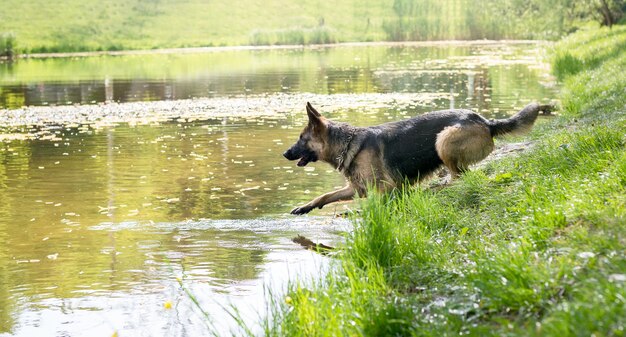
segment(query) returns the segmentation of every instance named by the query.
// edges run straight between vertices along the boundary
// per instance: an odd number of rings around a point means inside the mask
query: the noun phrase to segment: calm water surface
[[[341,243],[351,224],[331,215],[353,205],[336,205],[301,218],[287,215],[293,207],[344,183],[340,175],[318,162],[302,169],[280,155],[295,140],[305,121],[304,100],[313,98],[329,118],[365,126],[405,118],[438,108],[467,107],[491,117],[503,117],[532,100],[548,100],[554,93],[536,45],[502,45],[492,46],[402,47],[353,47],[295,50],[236,51],[183,55],[163,55],[30,60],[0,65],[0,113],[24,106],[41,105],[71,106],[75,104],[172,100],[195,98],[254,98],[250,111],[266,109],[264,99],[303,98],[301,111],[278,111],[274,116],[212,117],[191,122],[177,121],[146,125],[120,124],[96,128],[84,125],[25,128],[19,131],[4,129],[0,144],[0,335],[31,336],[110,336],[117,331],[120,336],[202,336],[212,329],[226,335],[235,327],[222,307],[235,306],[250,323],[265,314],[265,288],[282,289],[288,279],[307,278],[328,267],[332,260],[301,249],[290,240],[300,234],[333,246]],[[404,93],[404,102],[386,100],[384,104],[369,104],[380,96]],[[194,305],[185,289],[197,298],[208,318]],[[365,109],[352,106],[360,100],[368,102]]]

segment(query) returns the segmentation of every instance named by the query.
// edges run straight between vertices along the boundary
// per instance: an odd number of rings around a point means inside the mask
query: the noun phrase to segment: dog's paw
[[[301,215],[309,213],[314,207],[307,205],[303,206],[294,208],[291,212],[291,214],[297,215]]]

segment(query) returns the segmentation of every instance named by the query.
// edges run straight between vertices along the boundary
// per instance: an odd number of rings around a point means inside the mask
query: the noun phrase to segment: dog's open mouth
[[[301,167],[306,166],[309,162],[313,162],[317,161],[317,157],[313,154],[306,154],[302,157],[301,157],[297,164],[297,166]]]
[[[283,155],[285,158],[291,161],[299,159],[297,163],[298,167],[306,166],[310,162],[314,162],[318,160],[317,154],[311,150],[305,149],[304,150],[294,146],[286,151]]]
[[[310,161],[311,160],[309,160],[305,157],[302,158],[298,161],[297,166],[302,167],[307,165]]]

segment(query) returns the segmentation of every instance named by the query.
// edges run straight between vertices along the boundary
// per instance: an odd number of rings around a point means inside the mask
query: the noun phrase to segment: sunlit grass
[[[556,2],[540,1],[533,3],[531,14],[526,4],[511,1],[503,2],[492,0],[469,1],[465,0],[449,1],[426,0],[420,1],[390,0],[293,1],[279,0],[261,2],[249,0],[231,1],[217,0],[213,1],[79,0],[46,1],[42,0],[3,0],[0,4],[0,33],[15,32],[20,52],[31,53],[94,51],[113,51],[123,49],[145,49],[260,44],[314,44],[344,41],[462,40],[473,39],[554,39],[572,28],[580,17],[573,18],[563,1]]]
[[[597,62],[584,62],[575,75],[565,76],[565,89],[561,100],[566,111],[550,123],[539,125],[530,136],[538,142],[532,151],[493,162],[464,176],[453,184],[438,191],[420,188],[383,196],[374,194],[365,201],[361,215],[354,219],[355,226],[336,262],[337,268],[319,283],[307,288],[294,284],[289,289],[289,303],[276,302],[265,335],[314,336],[439,336],[460,334],[474,336],[621,336],[626,326],[626,254],[624,250],[626,234],[626,123],[625,80],[614,72],[626,62],[626,49],[621,49]],[[572,55],[592,55],[586,42],[580,45],[572,41],[590,40],[607,45],[626,38],[624,27],[616,27],[613,35],[601,30],[575,35],[556,48],[561,52],[564,47]]]
[[[7,0],[0,3],[0,33],[14,32],[21,52],[31,53],[91,51],[131,49],[142,49],[246,45],[256,41],[256,44],[302,44],[298,37],[304,38],[304,43],[326,43],[340,41],[359,41],[382,40],[384,36],[380,23],[384,17],[391,15],[393,0],[374,4],[367,0],[351,0],[335,2],[303,1],[278,1],[262,2],[246,0],[237,2],[227,1],[170,1],[114,0],[101,2],[92,0],[64,0],[60,2]],[[267,40],[261,39],[255,32],[260,32]],[[301,28],[321,26],[334,28]]]
[[[553,71],[558,78],[562,80],[571,75],[575,75],[583,70],[590,71],[605,63],[605,61],[619,59],[615,57],[619,55],[626,49],[626,26],[620,26],[596,28],[592,25],[584,28],[576,34],[571,35],[567,37],[556,46],[552,59]]]

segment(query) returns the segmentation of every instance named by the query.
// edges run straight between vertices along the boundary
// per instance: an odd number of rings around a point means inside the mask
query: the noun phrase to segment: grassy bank
[[[536,127],[529,136],[536,144],[533,150],[490,163],[463,176],[459,181],[439,191],[416,189],[391,196],[372,195],[366,202],[338,262],[341,268],[313,287],[291,286],[288,298],[275,306],[274,318],[267,323],[266,335],[287,336],[443,336],[453,335],[494,336],[625,336],[626,322],[626,79],[621,75],[626,67],[626,26],[579,32],[559,43],[555,48],[553,64],[563,83],[561,116]]]
[[[39,0],[4,0],[0,5],[0,33],[12,32],[19,43],[20,50],[29,53],[168,48],[237,45],[250,45],[261,34],[291,38],[295,35],[304,35],[311,40],[332,30],[344,41],[361,40],[382,40],[384,34],[381,29],[366,29],[368,19],[372,27],[380,27],[385,16],[393,15],[391,7],[394,0],[388,0],[374,3],[370,0],[342,0],[335,2],[307,0],[297,2],[285,0],[262,2],[250,0],[232,1],[219,0],[213,1],[182,0],[178,1],[162,0],[113,0],[107,1],[85,0],[65,0],[54,2]],[[297,43],[301,41],[276,41],[270,40],[266,42]]]
[[[0,4],[0,34],[12,34],[17,42],[18,52],[27,53],[106,51],[137,49],[274,44],[308,44],[361,41],[512,39],[555,39],[574,28],[580,19],[593,16],[593,10],[573,8],[570,0],[535,0],[531,3],[508,0],[420,0],[344,0],[332,1],[304,0],[300,1],[276,0],[262,2],[250,0],[231,1],[221,0],[208,1],[192,0],[63,0],[59,1],[31,0],[3,0]]]

